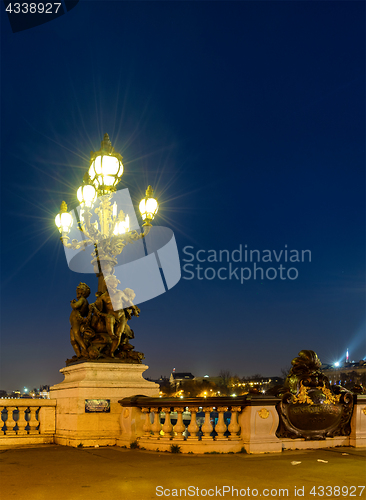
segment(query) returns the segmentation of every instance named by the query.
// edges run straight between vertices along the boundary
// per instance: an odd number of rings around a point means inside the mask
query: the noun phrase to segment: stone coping
[[[57,401],[53,399],[24,399],[20,398],[18,399],[0,399],[0,407],[6,407],[10,406],[19,407],[27,407],[31,406],[38,407],[56,407]]]
[[[220,407],[225,406],[229,407],[264,406],[272,406],[277,404],[281,400],[278,398],[273,396],[257,395],[244,395],[246,396],[232,397],[189,398],[185,398],[183,399],[171,397],[162,398],[158,397],[138,396],[128,397],[118,401],[123,407],[182,407],[184,408],[188,406],[195,407]]]

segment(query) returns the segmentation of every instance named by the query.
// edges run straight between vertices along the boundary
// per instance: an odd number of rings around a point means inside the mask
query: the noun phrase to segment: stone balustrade
[[[12,400],[0,399],[1,422],[0,445],[17,445],[26,444],[53,443],[56,426],[55,417],[55,413],[56,401],[36,399],[10,399]]]
[[[251,453],[281,452],[282,449],[331,447],[340,445],[358,447],[366,446],[366,395],[354,396],[355,404],[351,422],[351,432],[349,436],[341,436],[314,441],[301,439],[278,439],[276,435],[279,419],[276,408],[277,398],[257,395],[249,395],[235,398],[228,397],[212,398],[187,398],[183,399],[140,396],[127,397],[119,401],[114,412],[120,419],[120,429],[116,434],[112,444],[129,447],[136,439],[140,447],[150,450],[171,451],[172,444],[179,447],[182,453],[225,453],[245,451]],[[61,403],[56,399],[47,400],[25,399],[0,399],[1,423],[0,446],[24,445],[46,443],[55,443],[58,430],[56,424],[56,406]],[[93,444],[105,445],[105,433],[111,425],[106,420],[100,431],[94,431]],[[90,414],[85,414],[85,418],[89,418]],[[81,438],[76,436],[80,443]]]
[[[118,402],[122,405],[121,424],[122,434],[116,445],[123,446],[129,446],[132,441],[139,440],[139,446],[151,450],[170,451],[172,446],[178,445],[183,453],[222,453],[239,452],[244,450],[250,453],[273,452],[280,452],[282,448],[282,443],[275,435],[278,424],[278,416],[275,406],[278,400],[272,397],[250,395],[241,397],[185,398],[184,400],[175,398],[153,398],[141,396],[124,399]]]

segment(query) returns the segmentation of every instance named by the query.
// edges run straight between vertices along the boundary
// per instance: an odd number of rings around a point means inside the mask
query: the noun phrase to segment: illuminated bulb
[[[130,219],[128,215],[126,215],[125,220],[125,226],[126,232],[128,232],[130,227]]]
[[[91,208],[96,199],[97,195],[97,193],[93,185],[89,184],[85,184],[81,186],[80,186],[77,192],[77,197],[82,207],[84,207]],[[86,181],[84,182],[88,182],[88,178],[84,180]]]
[[[113,192],[123,173],[122,157],[117,152],[116,154],[111,144],[108,134],[105,134],[102,143],[101,148],[97,153],[92,152],[90,168],[88,172],[92,183],[99,192]]]
[[[60,213],[55,217],[55,223],[60,233],[69,233],[71,227],[73,223],[73,219],[71,214],[67,212],[67,204],[63,201],[61,205]]]
[[[142,199],[139,205],[139,209],[143,220],[147,220],[148,221],[152,220],[155,216],[158,210],[158,204],[157,200],[153,197],[153,191],[151,186],[148,186],[146,193],[146,195],[144,199]]]
[[[124,233],[129,232],[129,217],[130,216],[126,215],[125,220],[116,223],[113,233],[115,235],[122,234],[126,234]]]

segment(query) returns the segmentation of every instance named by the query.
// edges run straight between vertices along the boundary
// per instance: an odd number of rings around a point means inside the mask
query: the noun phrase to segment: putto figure
[[[71,343],[75,352],[77,357],[87,356],[87,348],[81,335],[80,329],[82,324],[86,322],[85,318],[89,312],[89,304],[87,298],[90,294],[90,287],[84,283],[80,282],[76,290],[76,299],[71,300],[72,311],[70,315],[70,325],[71,323],[70,335]]]
[[[89,305],[87,299],[90,293],[90,288],[84,283],[80,283],[77,288],[77,300],[70,301],[73,310],[70,316],[71,328],[71,340],[76,356],[66,361],[67,365],[76,361],[89,360],[113,360],[130,363],[140,363],[145,355],[135,351],[129,340],[134,337],[133,331],[126,322],[134,316],[139,317],[140,309],[132,303],[135,297],[134,291],[128,288],[122,291],[116,288],[120,282],[113,274],[104,278],[108,288],[104,293],[98,293],[96,301]]]
[[[140,310],[133,304],[132,299],[136,296],[132,289],[126,289],[123,291],[118,290],[117,287],[120,282],[113,274],[105,278],[108,290],[98,297],[94,305],[94,315],[91,324],[91,328],[98,330],[102,318],[104,318],[104,325],[108,334],[112,341],[109,352],[108,353],[110,357],[114,357],[114,353],[120,344],[122,335],[127,325],[128,318],[124,309],[130,308],[134,311],[134,315],[138,317]]]

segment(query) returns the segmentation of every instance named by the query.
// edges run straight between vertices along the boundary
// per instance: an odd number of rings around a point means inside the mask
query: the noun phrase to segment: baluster
[[[18,405],[18,411],[19,411],[18,415],[18,419],[17,423],[18,427],[17,435],[28,435],[28,430],[27,432],[26,427],[28,423],[26,419],[26,408],[21,406],[19,407]]]
[[[199,427],[196,420],[196,415],[199,409],[198,407],[191,407],[193,408],[189,408],[191,415],[191,421],[189,425],[188,426],[188,430],[190,434],[190,436],[188,436],[188,440],[193,439],[198,440],[198,437]]]
[[[39,425],[39,422],[36,417],[36,413],[38,409],[39,408],[35,406],[31,406],[27,409],[29,409],[29,419],[28,424],[30,428],[29,430],[29,434],[39,434],[39,430],[37,430],[37,426]]]
[[[175,426],[174,427],[174,431],[176,434],[175,440],[182,440],[184,439],[183,434],[186,428],[183,422],[183,416],[184,408],[180,407],[176,408],[174,408],[174,411],[177,412],[178,417],[177,418],[177,422]]]
[[[212,439],[211,432],[213,431],[213,427],[211,423],[210,416],[210,415],[213,410],[213,408],[205,408],[205,420],[201,428],[201,430],[203,433],[202,440],[205,440]]]
[[[218,421],[215,427],[215,431],[217,432],[216,440],[223,440],[228,439],[223,434],[227,431],[227,427],[224,420],[224,414],[227,409],[227,407],[219,407],[217,408],[218,414]]]
[[[238,439],[237,435],[240,430],[240,426],[237,419],[238,413],[239,411],[240,413],[241,407],[239,406],[237,407],[232,407],[231,410],[231,416],[230,423],[228,427],[228,429],[230,433],[229,440],[233,440]]]
[[[157,440],[160,436],[161,427],[160,418],[160,413],[158,408],[151,408],[151,412],[152,412],[154,416],[154,420],[152,426],[151,425],[151,429],[153,432],[153,436],[150,437]]]
[[[17,408],[16,406],[7,406],[7,413],[6,428],[7,426],[6,435],[9,436],[15,436],[16,434],[16,430],[15,432],[14,428],[16,424],[16,421],[14,420],[13,413]]]
[[[5,434],[5,430],[3,429],[6,424],[6,421],[2,419],[5,419],[7,415],[6,408],[6,406],[2,406],[1,409],[1,429],[3,434],[0,435],[4,435]]]
[[[150,409],[148,408],[141,408],[142,413],[145,413],[145,421],[143,425],[144,437],[145,437],[149,438],[151,435],[151,428],[150,413]]]
[[[170,407],[164,407],[166,408],[162,408],[162,410],[165,414],[165,420],[162,429],[165,435],[161,438],[164,440],[170,440],[171,438],[171,433],[173,429],[173,426],[171,422],[170,415],[170,411],[171,411]]]

